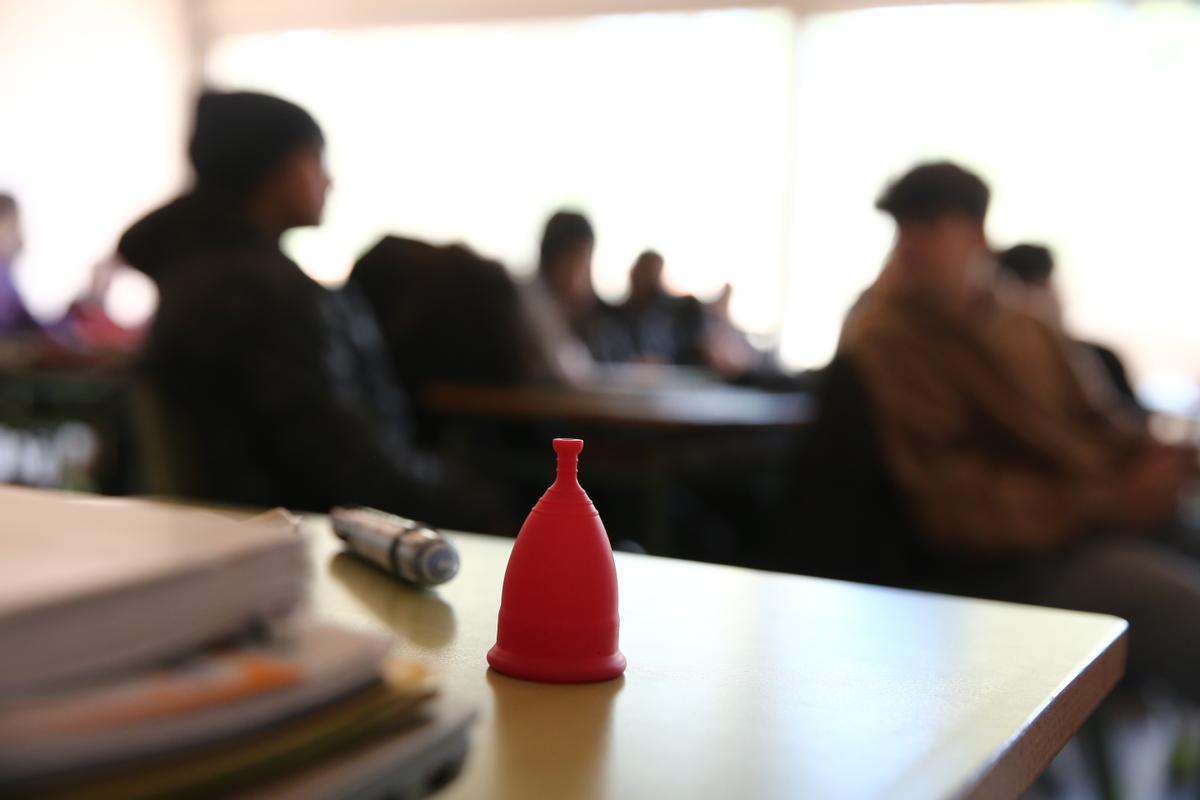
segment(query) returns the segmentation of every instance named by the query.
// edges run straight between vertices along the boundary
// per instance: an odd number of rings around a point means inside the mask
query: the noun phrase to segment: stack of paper
[[[184,791],[212,794],[307,768],[312,759],[339,752],[426,721],[429,710],[425,702],[435,693],[423,668],[411,661],[384,660],[388,641],[327,626],[305,624],[260,644],[238,644],[202,651],[173,663],[72,688],[11,699],[0,705],[0,787],[9,792],[69,794],[130,798]]]
[[[296,607],[306,588],[307,570],[304,547],[285,514],[242,523],[211,513],[131,500],[116,500],[30,489],[2,488],[0,498],[0,697],[173,655],[286,613]]]
[[[450,711],[431,701],[435,689],[421,665],[387,656],[390,641],[308,621],[293,612],[304,592],[306,572],[303,542],[283,512],[243,522],[204,512],[133,501],[103,500],[59,493],[0,488],[0,676],[0,796],[157,797],[167,795],[214,796],[246,791],[293,797],[356,796],[421,795],[462,763],[469,713]]]

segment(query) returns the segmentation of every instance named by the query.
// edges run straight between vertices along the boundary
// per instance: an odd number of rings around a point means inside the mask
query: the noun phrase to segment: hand
[[[1148,448],[1130,465],[1118,489],[1117,502],[1117,522],[1139,529],[1151,528],[1168,522],[1177,512],[1182,488],[1195,469],[1195,453],[1189,449],[1157,444]]]

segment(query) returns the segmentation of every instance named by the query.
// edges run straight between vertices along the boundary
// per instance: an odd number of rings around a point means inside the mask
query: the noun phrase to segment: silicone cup
[[[486,656],[491,667],[509,676],[536,681],[570,683],[607,680],[623,674],[627,663],[619,648],[618,590],[614,558],[601,518],[577,479],[578,457],[584,441],[576,439],[555,439],[553,445],[558,457],[557,478],[534,507],[519,532],[507,565],[498,622],[497,642]]]

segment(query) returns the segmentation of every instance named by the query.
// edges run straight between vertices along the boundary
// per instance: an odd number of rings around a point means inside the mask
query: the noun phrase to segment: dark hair
[[[587,218],[580,213],[568,211],[558,211],[550,217],[545,226],[540,246],[539,271],[545,273],[563,253],[582,243],[594,243],[595,237],[593,229]]]
[[[973,173],[950,162],[920,164],[891,183],[876,202],[876,208],[890,215],[897,223],[928,222],[949,214],[960,214],[981,222],[985,219],[991,193],[983,180]]]
[[[1021,243],[997,254],[997,264],[1000,270],[1026,284],[1044,284],[1050,279],[1054,268],[1054,259],[1051,250],[1041,245]]]
[[[17,201],[13,195],[6,193],[0,193],[0,217],[14,215],[17,213],[18,209]]]
[[[234,196],[244,195],[296,150],[306,146],[321,147],[324,141],[321,129],[311,115],[299,106],[277,97],[251,92],[225,92],[205,91],[199,97],[196,108],[194,126],[188,152],[199,187]]]

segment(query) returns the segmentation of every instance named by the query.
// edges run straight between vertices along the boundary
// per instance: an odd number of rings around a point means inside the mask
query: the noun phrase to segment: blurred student
[[[147,324],[125,325],[113,319],[106,308],[114,278],[129,267],[123,264],[114,256],[96,264],[92,272],[92,276],[85,291],[71,303],[60,322],[55,325],[52,331],[54,339],[71,350],[90,353],[131,353],[139,347],[147,331]]]
[[[14,280],[14,270],[17,259],[24,247],[18,203],[12,195],[0,193],[0,336],[36,332],[40,326],[28,311]]]
[[[583,338],[597,302],[592,285],[592,258],[596,234],[587,218],[576,212],[558,211],[545,224],[540,246],[538,267],[534,278],[523,286],[524,303],[545,361],[558,380],[572,385],[586,382],[595,373],[595,360]]]
[[[997,254],[998,274],[1009,294],[1028,312],[1040,317],[1048,324],[1059,329],[1064,328],[1061,297],[1053,278],[1054,260],[1052,252],[1046,247],[1033,244],[1018,244]],[[1097,367],[1101,370],[1114,396],[1126,409],[1139,415],[1145,412],[1128,377],[1128,373],[1120,357],[1111,348],[1095,343],[1076,341],[1085,361],[1081,368],[1088,369]]]
[[[632,360],[648,363],[694,365],[703,363],[704,307],[693,297],[681,297],[670,294],[663,284],[665,261],[656,251],[648,250],[639,255],[629,272],[629,296],[618,310],[630,336]]]
[[[845,322],[840,348],[861,373],[879,428],[885,462],[906,499],[922,536],[935,548],[979,569],[967,589],[1029,602],[1116,614],[1130,620],[1130,669],[1163,680],[1191,699],[1200,699],[1200,565],[1157,542],[1154,531],[1175,521],[1181,488],[1194,471],[1195,451],[1158,444],[1138,426],[1124,426],[1092,403],[1091,394],[1074,370],[1062,332],[996,301],[984,225],[990,191],[977,176],[951,163],[921,164],[890,185],[876,204],[898,224],[893,247],[881,274]]]
[[[199,477],[194,492],[208,499],[258,506],[285,505],[296,509],[325,510],[336,504],[368,504],[437,524],[478,529],[490,527],[495,518],[491,496],[452,475],[444,465],[411,447],[405,406],[390,371],[370,313],[352,296],[328,291],[307,277],[279,248],[280,235],[289,229],[320,224],[330,180],[323,161],[323,133],[308,112],[282,99],[261,94],[207,92],[199,98],[188,154],[196,177],[193,189],[135,224],[121,239],[118,253],[157,282],[161,301],[146,344],[144,369],[169,420],[192,445],[190,469]]]

